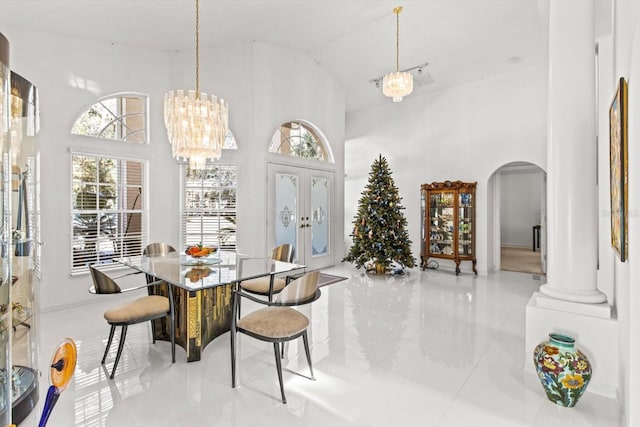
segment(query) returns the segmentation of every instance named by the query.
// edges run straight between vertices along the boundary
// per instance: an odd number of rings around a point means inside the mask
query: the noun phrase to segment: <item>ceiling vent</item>
[[[424,86],[429,85],[435,83],[435,82],[432,76],[429,72],[424,71],[423,69],[419,69],[417,73],[414,73],[414,83],[418,86]]]

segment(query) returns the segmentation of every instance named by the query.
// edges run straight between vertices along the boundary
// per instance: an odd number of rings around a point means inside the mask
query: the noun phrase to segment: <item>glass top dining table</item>
[[[161,256],[150,257],[143,255],[118,258],[116,261],[126,266],[165,281],[189,291],[206,289],[234,283],[253,278],[290,272],[305,269],[304,265],[273,260],[268,258],[253,257],[231,251],[222,250],[205,257],[195,258],[182,253],[174,252]]]
[[[117,258],[119,263],[170,284],[172,287],[155,289],[151,292],[158,295],[167,295],[172,291],[175,309],[175,343],[185,349],[187,362],[198,361],[207,344],[230,329],[232,313],[231,307],[233,294],[238,282],[258,277],[303,273],[305,266],[263,258],[258,258],[229,251],[217,251],[208,257],[194,258],[183,253],[173,252],[165,255],[149,257],[143,255]],[[154,340],[171,341],[170,317],[156,320],[152,332]]]

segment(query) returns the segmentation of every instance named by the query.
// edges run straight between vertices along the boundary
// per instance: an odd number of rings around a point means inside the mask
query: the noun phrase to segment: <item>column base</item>
[[[535,368],[533,362],[533,352],[537,344],[548,339],[548,334],[554,332],[570,335],[576,339],[576,347],[582,351],[589,359],[593,367],[593,375],[587,391],[609,398],[616,398],[618,390],[619,363],[618,334],[618,320],[610,317],[594,316],[592,309],[598,305],[573,303],[549,298],[537,292],[531,296],[526,308],[525,353],[524,371],[535,375]],[[544,395],[541,387],[539,392]]]
[[[605,302],[594,303],[590,301],[586,302],[577,302],[573,300],[559,299],[554,291],[551,296],[545,293],[543,288],[547,285],[542,285],[539,292],[534,293],[532,299],[535,298],[535,302],[538,307],[578,314],[606,319],[611,319],[611,307],[606,301],[606,296],[602,294],[605,298]]]
[[[559,288],[553,286],[548,283],[540,286],[540,292],[549,297],[561,300],[583,304],[595,304],[606,303],[607,299],[606,295],[597,289],[589,290],[575,290]]]

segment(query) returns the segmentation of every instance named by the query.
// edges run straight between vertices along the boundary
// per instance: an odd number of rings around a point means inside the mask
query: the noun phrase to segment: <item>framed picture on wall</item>
[[[611,238],[612,246],[622,262],[626,261],[628,250],[628,209],[627,185],[628,181],[627,148],[627,83],[622,76],[619,81],[615,96],[609,110],[610,138],[610,192],[611,214]]]

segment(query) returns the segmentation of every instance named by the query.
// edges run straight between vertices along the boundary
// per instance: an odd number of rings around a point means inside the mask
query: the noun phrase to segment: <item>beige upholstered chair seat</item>
[[[150,275],[146,275],[146,285],[122,290],[114,279],[139,273],[137,271],[114,277],[109,276],[96,265],[90,265],[89,269],[93,283],[90,292],[97,294],[118,294],[143,288],[147,289],[148,295],[105,311],[103,316],[110,326],[109,338],[100,364],[104,366],[117,328],[121,329],[120,338],[114,364],[109,379],[113,379],[123,351],[127,330],[129,325],[151,321],[152,337],[155,344],[156,338],[154,320],[161,319],[167,317],[170,332],[172,363],[175,363],[175,313],[173,299],[173,292],[171,284],[160,280]],[[144,249],[143,254],[148,257],[164,255],[175,251],[170,245],[162,243],[152,243]],[[165,288],[160,290],[153,288]]]
[[[104,314],[104,318],[110,323],[124,323],[131,324],[146,320],[169,312],[170,306],[169,299],[162,296],[153,295],[142,297],[108,310]]]
[[[309,323],[308,318],[299,312],[289,307],[278,307],[272,306],[255,311],[244,317],[237,322],[237,327],[255,334],[273,339],[289,337],[301,333],[308,327]]]
[[[241,282],[242,289],[251,292],[259,294],[269,294],[270,278],[271,277],[267,276],[253,279],[246,280]],[[286,283],[285,279],[275,277],[273,285],[273,293],[278,293],[285,287]]]
[[[302,337],[306,356],[312,379],[314,379],[307,332],[310,323],[308,317],[290,307],[310,303],[318,299],[321,293],[318,287],[319,271],[312,271],[292,281],[279,292],[275,302],[267,301],[252,296],[240,289],[234,291],[232,300],[231,333],[231,353],[232,387],[236,386],[236,336],[238,332],[246,334],[254,338],[272,343],[280,387],[282,402],[286,404],[282,374],[282,359],[285,353],[285,343]],[[241,298],[247,298],[257,303],[267,306],[238,319],[239,308]]]

